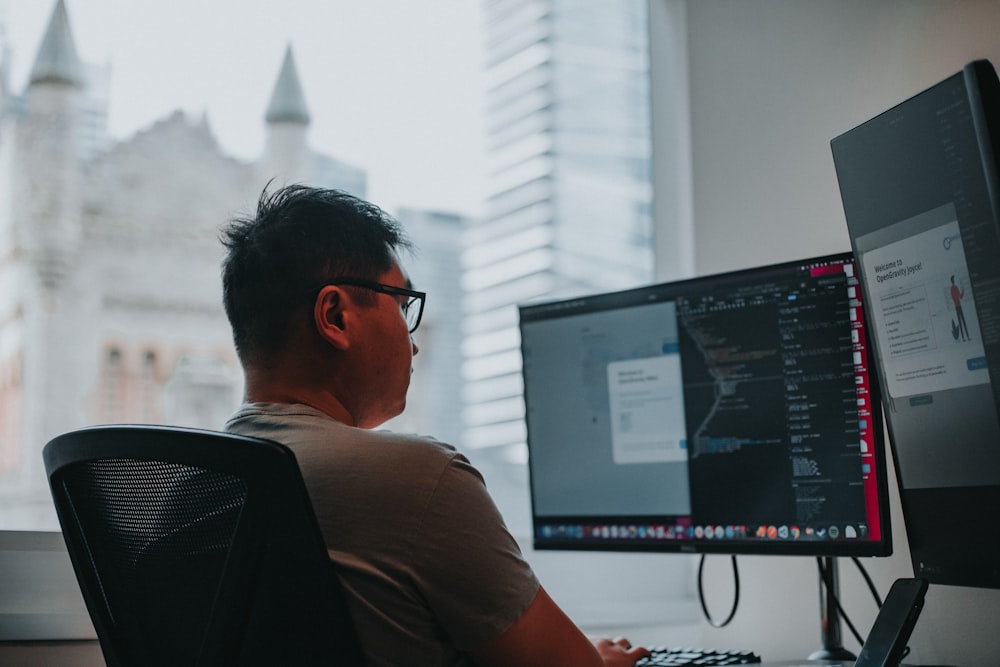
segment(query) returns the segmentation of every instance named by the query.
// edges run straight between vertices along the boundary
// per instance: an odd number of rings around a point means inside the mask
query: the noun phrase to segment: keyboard
[[[761,662],[761,658],[750,650],[716,650],[700,648],[658,647],[648,647],[653,654],[636,662],[636,667],[674,667],[689,666],[708,667],[730,665],[754,664]]]

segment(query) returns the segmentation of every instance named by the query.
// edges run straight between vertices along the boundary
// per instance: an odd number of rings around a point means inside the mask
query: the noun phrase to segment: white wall
[[[654,138],[658,275],[662,279],[684,275],[683,258],[690,253],[694,273],[702,274],[850,249],[829,143],[830,139],[955,72],[972,59],[987,58],[1000,67],[1000,3],[994,1],[894,0],[650,0],[653,44]],[[735,622],[720,631],[703,624],[699,644],[751,648],[771,659],[801,658],[820,646],[816,562],[809,558],[740,557],[741,599]],[[910,663],[995,667],[1000,655],[1000,634],[995,630],[1000,611],[1000,591],[932,586],[911,643]],[[895,577],[913,576],[895,494],[894,557],[865,561],[883,595]],[[849,560],[840,563],[842,593],[849,614],[864,635],[875,617],[874,603]],[[710,609],[722,617],[732,597],[728,559],[713,557],[708,564]],[[844,628],[845,644],[856,653],[859,647]]]

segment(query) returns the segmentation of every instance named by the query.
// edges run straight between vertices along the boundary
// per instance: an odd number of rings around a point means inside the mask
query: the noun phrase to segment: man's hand
[[[534,600],[530,606],[515,623],[496,640],[469,652],[476,663],[482,667],[550,667],[554,665],[570,667],[632,667],[637,660],[649,654],[646,649],[638,647],[633,648],[628,640],[621,638],[588,639],[583,633],[550,598],[541,586]]]
[[[606,667],[631,667],[641,658],[650,655],[649,651],[642,647],[633,647],[629,641],[622,636],[614,639],[602,638],[592,640]]]

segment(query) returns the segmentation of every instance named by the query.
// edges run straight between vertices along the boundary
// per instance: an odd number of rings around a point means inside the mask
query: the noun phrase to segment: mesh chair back
[[[337,577],[330,563],[294,455],[284,446],[268,441],[216,432],[153,426],[108,426],[83,429],[55,437],[44,449],[45,464],[67,547],[108,665],[361,665],[360,652]]]

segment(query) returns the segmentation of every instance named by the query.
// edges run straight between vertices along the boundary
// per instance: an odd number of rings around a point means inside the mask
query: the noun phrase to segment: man
[[[332,560],[336,563],[366,657],[371,665],[565,665],[574,667],[632,665],[648,652],[621,639],[589,641],[543,590],[505,526],[478,473],[455,448],[432,439],[370,430],[403,411],[416,347],[411,335],[419,324],[425,295],[413,290],[398,261],[398,252],[410,246],[397,223],[375,206],[339,191],[290,186],[261,196],[255,216],[233,220],[222,232],[228,252],[223,264],[224,303],[245,375],[245,403],[226,425],[229,431],[271,439],[289,446],[296,455]]]

